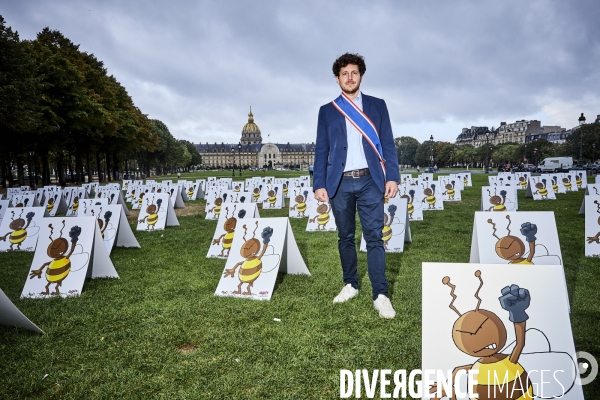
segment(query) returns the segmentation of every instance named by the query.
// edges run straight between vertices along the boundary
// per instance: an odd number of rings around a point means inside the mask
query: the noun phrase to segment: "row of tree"
[[[399,137],[395,139],[399,162],[405,165],[419,166],[428,166],[433,154],[433,163],[439,167],[462,166],[470,165],[477,166],[485,165],[486,160],[496,165],[501,164],[509,164],[513,165],[524,163],[536,164],[547,157],[559,156],[572,157],[575,161],[579,160],[580,150],[583,162],[593,162],[600,157],[600,123],[596,122],[575,129],[562,144],[553,143],[543,139],[533,141],[526,144],[506,143],[495,145],[491,144],[477,147],[468,144],[459,146],[450,142],[430,141],[426,140],[421,143],[415,138],[408,136]],[[598,151],[595,150],[598,143]]]
[[[42,184],[49,184],[53,174],[62,186],[69,180],[78,183],[92,180],[94,174],[109,180],[116,179],[130,171],[149,174],[151,169],[161,173],[200,164],[200,156],[192,143],[175,139],[163,122],[150,119],[137,108],[125,89],[112,75],[108,75],[103,63],[92,54],[85,52],[59,32],[48,28],[43,29],[34,40],[20,40],[18,33],[5,25],[5,21],[0,15],[0,129],[2,136],[0,155],[0,175],[3,187],[14,184],[15,179],[22,186],[29,176],[40,177]]]

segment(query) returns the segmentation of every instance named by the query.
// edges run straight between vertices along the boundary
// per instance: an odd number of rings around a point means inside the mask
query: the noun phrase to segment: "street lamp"
[[[534,163],[536,170],[537,173],[538,162],[537,164],[537,148],[534,148],[533,152],[534,156]]]
[[[433,155],[433,141],[434,139],[432,134],[430,137],[431,144],[430,161],[430,172],[432,171],[433,167],[434,158]]]
[[[595,164],[595,150],[596,144],[594,143],[592,144],[593,152],[592,163]]]
[[[487,148],[486,149],[486,158],[485,169],[486,169],[485,173],[488,174],[489,174],[489,154]],[[489,148],[490,152],[491,150],[491,146],[490,148],[489,145],[489,138],[490,134],[489,130],[485,133],[486,137],[486,147],[489,147]]]
[[[231,147],[232,161],[232,177],[235,177],[235,153],[234,155],[235,150],[233,146]]]
[[[583,133],[580,129],[580,145],[579,162],[581,165],[582,161],[582,147]],[[584,117],[584,113],[581,113],[581,115],[578,119],[579,125],[581,127],[585,124],[586,118]]]
[[[242,176],[242,171],[241,156],[241,152],[242,146],[240,141],[238,144],[239,163],[239,176]]]

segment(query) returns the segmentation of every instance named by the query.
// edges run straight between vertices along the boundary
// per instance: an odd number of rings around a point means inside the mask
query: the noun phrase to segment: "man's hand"
[[[329,198],[327,192],[328,191],[324,188],[319,189],[315,190],[314,194],[317,201],[324,202],[328,202],[329,200]]]
[[[384,197],[387,198],[394,198],[398,192],[398,186],[397,182],[393,181],[387,181],[386,184]]]

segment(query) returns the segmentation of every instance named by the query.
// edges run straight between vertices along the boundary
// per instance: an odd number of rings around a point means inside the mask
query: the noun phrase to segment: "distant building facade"
[[[314,143],[287,144],[271,143],[263,143],[260,129],[254,120],[251,108],[248,117],[248,122],[244,125],[239,143],[229,143],[199,144],[195,145],[201,155],[203,167],[224,169],[242,166],[242,168],[252,167],[261,168],[265,167],[274,169],[281,168],[299,168],[306,171],[309,165],[314,165]]]

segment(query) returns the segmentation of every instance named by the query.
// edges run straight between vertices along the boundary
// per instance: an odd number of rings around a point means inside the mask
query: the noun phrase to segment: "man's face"
[[[361,81],[361,78],[358,65],[353,64],[349,64],[341,69],[338,77],[336,77],[336,80],[343,92],[349,95],[355,94],[359,89]]]

